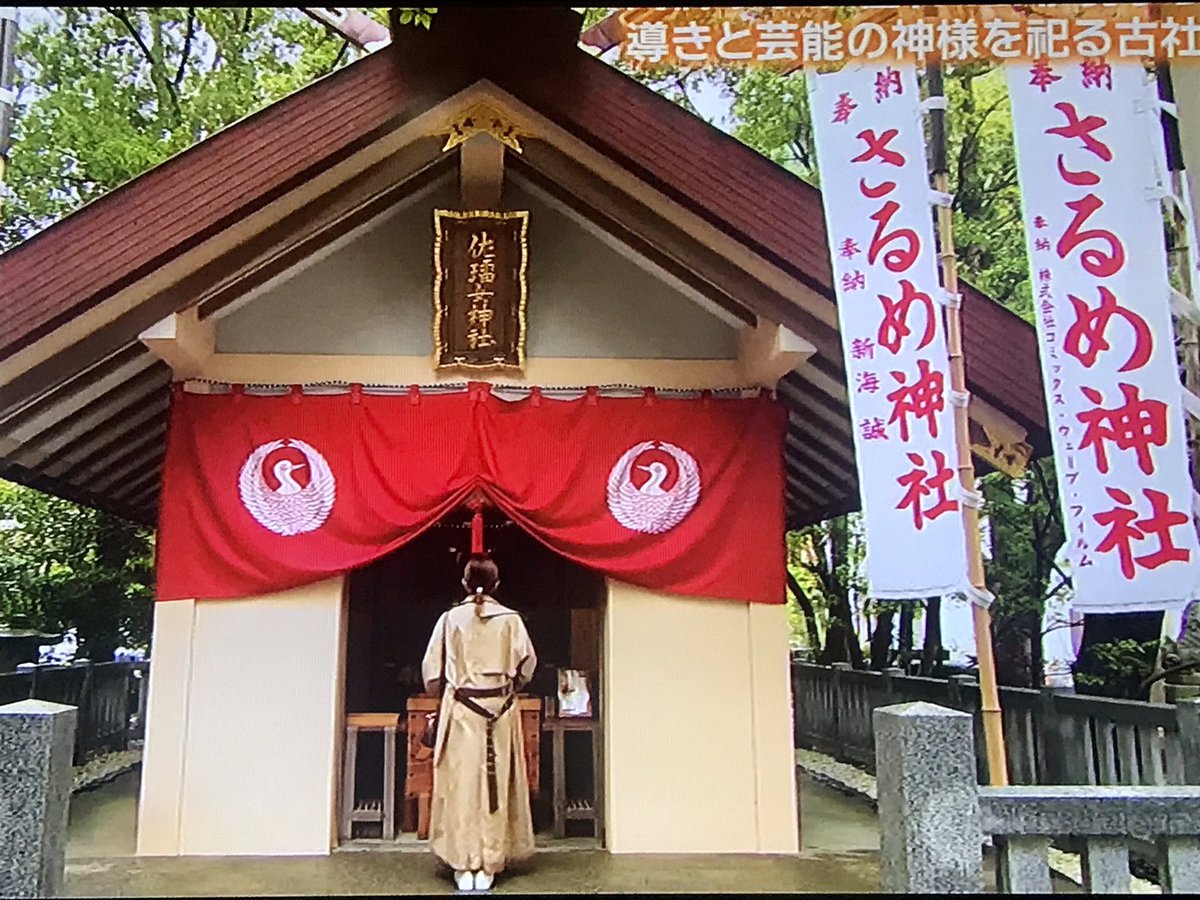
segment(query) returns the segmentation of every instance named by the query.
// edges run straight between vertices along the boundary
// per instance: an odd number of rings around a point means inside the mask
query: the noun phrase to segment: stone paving
[[[703,855],[615,855],[566,841],[544,848],[524,871],[513,871],[498,879],[493,893],[878,893],[878,825],[874,809],[875,779],[868,773],[812,751],[796,751],[800,786],[801,852],[799,856]],[[139,771],[119,775],[101,787],[76,793],[72,800],[66,875],[67,895],[82,897],[413,894],[442,894],[455,891],[449,874],[423,846],[394,845],[393,852],[348,848],[324,857],[214,857],[140,858],[133,855]],[[1055,893],[1080,893],[1079,857],[1052,851]],[[1137,893],[1157,893],[1157,886],[1135,880],[1130,888]],[[985,883],[994,893],[993,865],[985,865]],[[115,769],[115,761],[95,770]]]
[[[343,851],[324,857],[220,858],[141,858],[133,856],[138,782],[137,772],[123,775],[97,789],[76,794],[72,801],[66,876],[68,896],[240,896],[298,894],[443,894],[454,890],[450,876],[425,848]],[[493,893],[869,893],[878,891],[877,826],[872,809],[821,785],[801,779],[802,853],[798,856],[704,855],[614,855],[600,850],[561,848],[561,852],[540,852],[525,871],[513,871],[498,879]]]

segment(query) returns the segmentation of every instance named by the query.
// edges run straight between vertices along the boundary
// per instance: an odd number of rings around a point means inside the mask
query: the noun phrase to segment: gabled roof
[[[811,338],[819,351],[803,369],[789,376],[781,395],[793,410],[788,446],[789,512],[793,525],[855,508],[858,502],[841,356],[835,329],[836,305],[819,192],[762,156],[577,47],[580,16],[563,8],[449,8],[440,9],[430,30],[393,25],[393,44],[212,136],[0,256],[0,475],[152,522],[163,441],[146,437],[147,430],[162,431],[169,373],[137,344],[137,334],[163,317],[198,302],[242,262],[276,244],[293,246],[316,218],[302,203],[272,231],[253,232],[238,248],[187,273],[171,273],[182,256],[227,229],[242,228],[272,203],[314,186],[357,152],[381,142],[434,105],[483,79],[597,152],[656,195],[703,221],[772,271],[785,273],[814,300],[803,310],[767,278],[716,263],[693,279],[747,316],[765,315]],[[1025,429],[1037,452],[1049,447],[1034,328],[964,284],[964,339],[970,391]],[[513,165],[640,247],[639,229],[668,228],[666,213],[582,169],[560,150],[531,141]],[[449,163],[434,137],[412,142],[352,180],[363,187],[386,165],[410,179]],[[53,410],[79,404],[85,387],[108,411],[88,427],[53,419]],[[645,248],[682,272],[704,247],[682,235],[671,249]],[[131,431],[126,423],[139,414],[144,425]]]

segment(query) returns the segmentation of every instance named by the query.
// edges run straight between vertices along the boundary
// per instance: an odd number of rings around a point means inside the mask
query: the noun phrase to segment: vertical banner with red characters
[[[832,74],[808,73],[809,96],[837,296],[861,496],[868,541],[866,567],[871,595],[879,599],[916,599],[966,590],[965,544],[957,478],[952,401],[931,208],[931,193],[916,74],[911,62],[895,66],[854,63]]]
[[[1140,62],[1044,61],[1009,65],[1008,76],[1041,357],[1077,608],[1091,613],[1161,609],[1196,597],[1198,541],[1194,523],[1179,375],[1176,367],[1163,223],[1154,164],[1155,142],[1163,140],[1153,86]]]

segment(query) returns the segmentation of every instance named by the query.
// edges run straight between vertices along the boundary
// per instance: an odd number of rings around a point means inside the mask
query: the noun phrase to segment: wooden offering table
[[[594,837],[603,842],[603,774],[601,751],[601,734],[598,721],[594,718],[548,717],[543,721],[543,728],[552,734],[553,808],[554,819],[553,834],[556,839],[565,837],[567,820],[584,820],[592,822]],[[568,805],[566,782],[565,732],[586,732],[590,734],[593,769],[593,790],[591,800],[581,799]]]
[[[402,829],[407,832],[416,831],[418,839],[428,839],[430,803],[433,783],[432,750],[421,743],[425,714],[438,710],[439,700],[431,697],[411,697],[407,702],[407,765]],[[518,702],[522,723],[529,788],[532,794],[537,794],[540,787],[540,752],[541,716],[542,702],[539,698],[520,696]]]
[[[396,737],[400,724],[400,713],[354,713],[346,716],[346,729],[344,750],[341,828],[340,839],[349,841],[353,836],[353,825],[357,822],[381,824],[383,839],[390,840],[395,837],[394,811],[395,793]],[[359,732],[381,732],[384,736],[383,797],[378,800],[357,800],[355,794]]]

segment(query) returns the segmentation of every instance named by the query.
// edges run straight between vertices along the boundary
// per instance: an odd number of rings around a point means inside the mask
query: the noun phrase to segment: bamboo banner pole
[[[15,96],[13,92],[16,44],[18,35],[17,8],[0,6],[0,188],[4,184],[11,140],[11,131],[12,121],[15,115]]]
[[[962,504],[969,581],[976,595],[972,600],[981,694],[981,708],[988,764],[989,782],[992,786],[1005,786],[1009,782],[992,642],[990,610],[976,600],[987,596],[980,532],[979,506],[964,499]],[[975,497],[976,481],[970,442],[968,406],[966,402],[953,404],[957,452],[957,467],[964,498]],[[957,260],[953,237],[952,208],[940,203],[937,208],[937,225],[943,288],[952,297],[958,294]],[[965,397],[967,390],[961,326],[961,311],[956,303],[946,307],[946,334],[950,365],[952,396]],[[950,193],[944,110],[934,107],[930,114],[932,166],[935,191]],[[930,97],[944,97],[943,71],[938,61],[927,66]]]
[[[1193,261],[1197,248],[1193,246],[1194,220],[1195,213],[1188,184],[1177,104],[1173,112],[1163,109],[1159,114],[1162,125],[1166,171],[1162,173],[1164,185],[1175,199],[1167,204],[1169,221],[1168,270],[1179,281],[1179,291],[1189,301],[1193,311],[1192,316],[1182,310],[1175,310],[1173,316],[1177,336],[1185,390],[1200,396],[1200,327],[1193,316],[1197,308],[1193,270]],[[1193,490],[1200,493],[1200,419],[1185,408],[1185,421],[1190,449],[1189,466]],[[1187,609],[1176,618],[1164,610],[1154,673],[1162,673],[1166,667],[1163,659],[1168,640],[1174,640]],[[1164,104],[1176,105],[1176,98],[1170,63],[1162,62],[1155,66],[1157,95]],[[1167,678],[1161,677],[1150,686],[1150,702],[1167,702]],[[1157,17],[1160,13],[1159,6],[1151,6],[1149,12]]]

